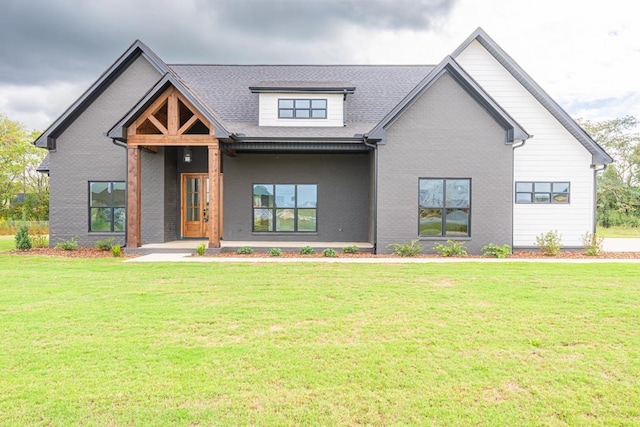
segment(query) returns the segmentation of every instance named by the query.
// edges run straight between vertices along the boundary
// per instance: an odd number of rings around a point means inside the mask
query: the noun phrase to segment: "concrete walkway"
[[[347,264],[406,264],[441,263],[467,263],[471,262],[484,263],[514,262],[519,263],[566,263],[575,264],[598,263],[640,263],[640,259],[596,259],[582,258],[578,259],[560,258],[533,258],[529,259],[519,258],[498,259],[494,258],[447,258],[443,257],[425,258],[378,257],[370,258],[331,258],[327,257],[299,258],[257,257],[199,257],[192,254],[173,254],[151,254],[129,259],[124,262],[188,262],[211,263],[325,263],[336,264],[340,263]]]
[[[515,258],[504,259],[486,258],[446,258],[442,257],[428,258],[375,257],[369,258],[336,258],[322,257],[304,258],[254,257],[239,256],[229,257],[201,257],[195,256],[193,251],[178,253],[154,253],[130,259],[124,262],[192,262],[209,263],[213,262],[222,263],[325,263],[396,264],[437,263],[452,263],[469,262],[488,263],[511,262],[541,263],[571,263],[575,264],[588,263],[640,263],[640,259],[596,259],[582,258],[578,259],[548,258],[535,258],[531,259]],[[606,238],[603,243],[603,251],[608,252],[640,252],[640,239],[622,238]]]

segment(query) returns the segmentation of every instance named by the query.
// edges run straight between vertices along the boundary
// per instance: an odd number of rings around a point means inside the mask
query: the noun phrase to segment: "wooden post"
[[[141,243],[141,150],[140,146],[127,146],[127,207],[126,211],[127,231],[127,240],[126,245],[130,248],[135,248],[140,247]]]
[[[220,248],[220,238],[221,234],[220,225],[220,211],[222,207],[221,199],[220,180],[220,155],[219,142],[215,140],[215,142],[208,146],[208,170],[210,190],[210,203],[209,207],[210,211],[208,226],[209,248]]]

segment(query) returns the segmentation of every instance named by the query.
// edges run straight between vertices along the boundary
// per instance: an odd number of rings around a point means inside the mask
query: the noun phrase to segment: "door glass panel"
[[[200,221],[200,195],[199,191],[200,187],[200,178],[188,178],[187,183],[187,221]]]

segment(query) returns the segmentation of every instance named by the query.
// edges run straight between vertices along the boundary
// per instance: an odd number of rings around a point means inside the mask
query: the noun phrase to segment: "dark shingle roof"
[[[357,65],[325,66],[303,65],[170,65],[170,67],[191,90],[218,115],[225,126],[232,132],[261,137],[282,136],[285,132],[297,137],[329,136],[338,137],[351,137],[355,134],[369,131],[407,95],[434,67],[422,65],[396,66]],[[349,82],[355,89],[355,93],[347,95],[345,107],[347,112],[345,128],[302,128],[258,127],[258,100],[259,94],[251,92],[249,88],[259,82],[281,82],[284,76],[289,81],[313,83],[324,82]]]

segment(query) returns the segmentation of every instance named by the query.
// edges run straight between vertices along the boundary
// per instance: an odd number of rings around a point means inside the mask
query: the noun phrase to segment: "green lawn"
[[[640,238],[640,227],[629,227],[618,226],[614,227],[607,228],[599,227],[597,229],[597,234],[602,237],[623,238]]]
[[[640,272],[638,264],[485,264],[355,265],[333,264],[134,264],[115,259],[74,259],[0,255],[0,425],[461,425],[640,425],[640,331]]]
[[[0,252],[7,251],[15,249],[15,236],[8,236],[0,235]]]

